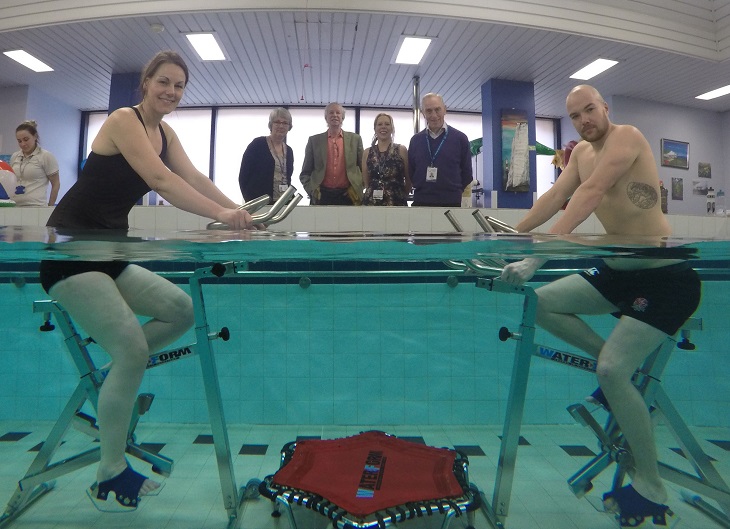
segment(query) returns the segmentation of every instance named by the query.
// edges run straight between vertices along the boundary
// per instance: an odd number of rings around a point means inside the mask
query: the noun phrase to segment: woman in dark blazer
[[[270,114],[268,126],[271,131],[269,135],[256,138],[249,144],[244,153],[239,174],[239,183],[242,195],[245,201],[249,201],[263,195],[270,195],[270,204],[276,201],[291,184],[291,177],[293,173],[293,151],[285,142],[287,133],[292,127],[292,118],[290,112],[282,107],[274,109]]]

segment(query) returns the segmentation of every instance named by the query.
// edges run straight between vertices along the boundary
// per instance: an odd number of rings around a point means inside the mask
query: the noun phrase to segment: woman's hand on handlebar
[[[254,229],[258,228],[253,223],[252,215],[247,211],[239,209],[225,209],[217,216],[216,220],[227,225],[231,230]]]

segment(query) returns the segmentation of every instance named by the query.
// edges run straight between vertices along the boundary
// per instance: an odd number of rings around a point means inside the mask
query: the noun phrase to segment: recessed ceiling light
[[[405,36],[401,36],[399,42],[395,55],[394,63],[399,64],[411,64],[411,65],[420,63],[428,48],[432,40],[431,38],[423,37]]]
[[[214,33],[189,33],[185,35],[196,52],[203,61],[219,61],[226,60],[225,54],[217,40]]]
[[[618,64],[618,61],[603,59],[597,59],[585,67],[579,70],[570,76],[570,78],[583,80],[587,80]]]
[[[707,100],[712,99],[726,95],[730,93],[730,85],[725,86],[700,95],[695,97],[698,99]]]
[[[13,50],[4,52],[5,55],[32,70],[36,72],[42,72],[55,71],[51,67],[41,61],[23,50]]]

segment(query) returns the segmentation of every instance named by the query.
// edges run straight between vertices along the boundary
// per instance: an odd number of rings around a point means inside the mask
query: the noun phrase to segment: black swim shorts
[[[609,301],[618,307],[621,314],[644,322],[662,331],[671,336],[675,334],[698,307],[701,296],[701,284],[698,274],[685,262],[663,267],[628,271],[616,270],[604,265],[584,271],[580,274]]]
[[[112,279],[116,279],[129,264],[127,261],[101,261],[97,262],[89,261],[67,261],[59,260],[53,261],[45,260],[40,262],[40,281],[46,293],[58,282],[72,276],[87,272],[97,271],[109,275]]]

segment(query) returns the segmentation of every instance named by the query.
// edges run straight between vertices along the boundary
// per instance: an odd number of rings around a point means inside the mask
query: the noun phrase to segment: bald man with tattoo
[[[701,287],[699,277],[686,261],[649,258],[606,258],[601,266],[557,280],[536,290],[538,297],[537,324],[552,334],[596,357],[599,387],[589,399],[611,410],[621,428],[633,457],[630,485],[604,494],[606,508],[617,513],[622,527],[636,527],[647,517],[657,525],[665,525],[668,514],[667,493],[659,475],[655,442],[650,415],[641,395],[632,382],[632,376],[648,355],[670,335],[674,335],[700,304]],[[575,146],[567,166],[550,190],[540,197],[516,228],[521,232],[529,232],[551,219],[570,198],[566,209],[549,231],[554,234],[569,234],[594,212],[608,235],[652,236],[659,240],[672,232],[660,206],[660,185],[656,163],[649,143],[636,127],[611,123],[608,114],[608,105],[596,89],[585,84],[571,89],[566,101],[569,117],[583,140]],[[545,260],[530,258],[505,266],[501,278],[511,284],[521,284],[530,279]],[[607,338],[601,337],[577,315],[621,314],[617,325]]]

